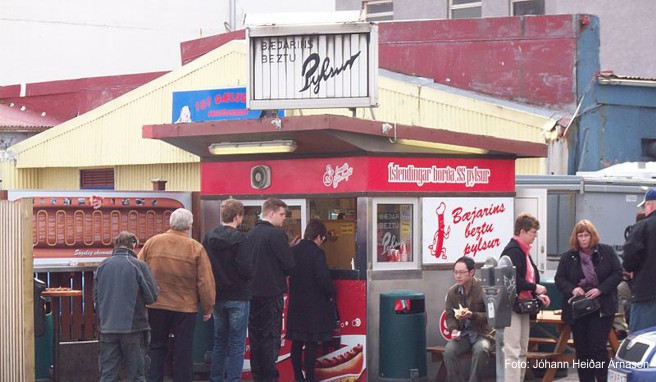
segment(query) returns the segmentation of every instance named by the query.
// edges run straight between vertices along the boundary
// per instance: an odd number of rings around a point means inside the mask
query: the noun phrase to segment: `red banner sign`
[[[436,158],[341,157],[343,158],[331,158],[229,162],[206,162],[201,164],[201,192],[205,195],[238,195],[261,194],[264,188],[269,194],[308,194],[370,192],[437,192],[490,193],[515,192],[515,180],[514,161],[510,159]],[[261,182],[262,177],[269,177],[271,182]]]

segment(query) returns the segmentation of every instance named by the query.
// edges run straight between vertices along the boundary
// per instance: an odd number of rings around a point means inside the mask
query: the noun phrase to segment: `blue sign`
[[[180,123],[199,122],[217,120],[256,119],[260,117],[264,110],[249,110],[246,106],[246,87],[235,87],[222,89],[190,91],[173,92],[173,96],[172,123]],[[283,116],[284,112],[280,109],[277,116]]]

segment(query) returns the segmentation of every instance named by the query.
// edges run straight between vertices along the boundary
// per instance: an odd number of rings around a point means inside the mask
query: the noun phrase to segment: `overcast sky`
[[[0,63],[0,86],[6,85],[98,76],[171,70],[180,66],[180,42],[225,32],[230,19],[230,0],[120,0],[104,1],[70,0],[61,1],[45,0],[15,1],[0,0],[0,49],[2,56]],[[333,0],[235,0],[237,27],[241,27],[241,22],[245,13],[305,11],[331,11],[335,8]]]

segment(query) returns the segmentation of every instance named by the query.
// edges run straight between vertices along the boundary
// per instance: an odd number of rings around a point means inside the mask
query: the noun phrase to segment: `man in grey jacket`
[[[133,233],[123,231],[115,238],[112,256],[101,262],[94,275],[94,300],[99,321],[99,338],[100,350],[98,363],[101,376],[100,382],[118,381],[120,364],[123,359],[127,381],[145,381],[146,359],[150,329],[146,305],[156,301],[159,290],[148,264],[138,259],[134,251],[139,241]]]

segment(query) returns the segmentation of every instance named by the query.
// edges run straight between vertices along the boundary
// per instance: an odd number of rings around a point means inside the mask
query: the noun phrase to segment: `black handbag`
[[[536,298],[516,298],[513,305],[513,311],[519,314],[524,314],[535,315],[539,312],[540,308],[540,301]]]
[[[568,300],[571,310],[572,318],[576,319],[598,311],[601,307],[599,300],[595,298],[591,299],[584,296],[574,296]]]

